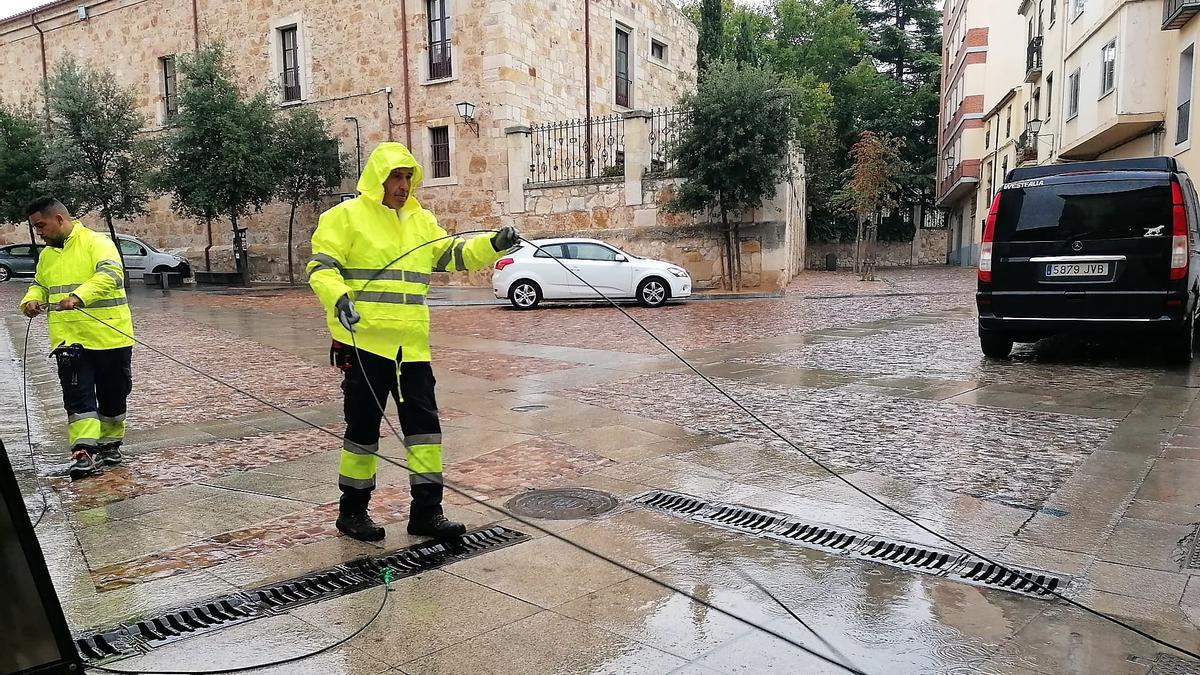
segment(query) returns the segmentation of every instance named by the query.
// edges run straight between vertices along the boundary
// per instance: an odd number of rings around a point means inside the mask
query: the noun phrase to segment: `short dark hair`
[[[43,196],[34,200],[27,205],[25,211],[26,215],[32,215],[36,213],[47,216],[57,213],[66,217],[70,217],[70,212],[64,204],[56,198],[51,196]]]

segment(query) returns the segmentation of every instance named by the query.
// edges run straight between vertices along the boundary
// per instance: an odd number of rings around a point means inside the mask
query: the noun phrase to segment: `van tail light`
[[[1173,217],[1170,280],[1181,280],[1187,277],[1189,261],[1188,223],[1181,186],[1177,181],[1172,181],[1171,185],[1172,195],[1172,213]]]
[[[988,215],[982,239],[980,257],[978,268],[978,280],[982,283],[990,283],[992,279],[992,266],[994,233],[1001,193],[998,192],[995,196]]]
[[[510,257],[506,257],[499,260],[495,263],[495,270],[502,271],[506,267],[514,263],[514,259]]]

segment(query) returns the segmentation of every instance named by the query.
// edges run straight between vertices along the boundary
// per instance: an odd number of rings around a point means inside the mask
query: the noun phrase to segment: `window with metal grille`
[[[301,100],[301,95],[297,30],[296,25],[280,29],[283,71],[282,75],[283,101],[287,102]]]
[[[429,53],[429,80],[450,78],[453,74],[451,55],[451,47],[450,28],[447,7],[447,0],[427,0],[427,10]]]
[[[160,58],[160,64],[163,86],[165,120],[169,121],[176,116],[178,112],[176,63],[174,54]]]
[[[1113,40],[1102,48],[1101,89],[1101,98],[1114,90],[1115,84],[1116,41]]]
[[[615,36],[615,46],[616,90],[615,103],[620,106],[631,107],[631,92],[630,35],[630,29],[618,25]]]
[[[451,176],[451,166],[449,132],[448,127],[443,126],[430,128],[432,167],[432,178],[447,178]]]

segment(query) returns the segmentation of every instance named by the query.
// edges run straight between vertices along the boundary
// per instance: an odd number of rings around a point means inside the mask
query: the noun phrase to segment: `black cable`
[[[386,580],[383,584],[384,592],[380,604],[370,619],[358,629],[346,637],[314,651],[280,660],[254,665],[212,670],[182,670],[178,671],[160,670],[127,670],[110,668],[96,665],[89,665],[85,668],[122,675],[220,675],[232,673],[237,673],[289,664],[317,656],[345,644],[363,632],[377,620],[386,606],[390,589],[390,582]]]
[[[843,654],[805,622],[800,616],[763,585],[739,567],[734,565],[735,571],[746,581],[766,595],[820,641],[833,655],[848,664],[853,665],[852,661]]]
[[[31,418],[29,410],[28,382],[27,367],[30,335],[34,318],[30,317],[27,326],[24,342],[22,360],[22,394],[27,440],[30,457],[30,465],[38,486],[38,491],[42,499],[43,508],[32,528],[37,528],[43,520],[48,511],[49,507],[44,485],[42,484],[35,457],[31,426]]]
[[[750,620],[716,606],[686,591],[631,567],[604,554],[577,543],[500,507],[486,502],[451,484],[443,482],[444,487],[476,504],[481,505],[517,522],[663,588],[679,594],[702,606],[776,638],[820,660],[843,669],[855,675],[867,675],[862,671],[851,668],[812,650],[797,641]],[[263,399],[237,386],[188,364],[138,339],[80,307],[75,310],[108,327],[158,355],[205,378],[250,398],[304,424],[342,441],[342,436]],[[401,462],[375,452],[376,457],[413,474],[417,472]],[[458,235],[447,235],[424,243],[392,261],[389,266],[414,251],[442,240],[453,238]],[[367,283],[377,278],[385,268],[381,268]],[[385,413],[384,417],[395,434],[394,428]],[[356,342],[351,332],[352,343]],[[404,439],[397,434],[402,444]]]

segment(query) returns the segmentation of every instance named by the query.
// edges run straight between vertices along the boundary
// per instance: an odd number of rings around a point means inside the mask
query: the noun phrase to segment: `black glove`
[[[516,229],[511,226],[505,226],[498,231],[492,238],[492,245],[495,251],[500,252],[511,248],[519,242],[519,235]]]
[[[353,301],[347,296],[343,295],[336,303],[335,307],[340,323],[345,327],[347,331],[354,332],[353,325],[359,322],[361,317],[355,308]]]

